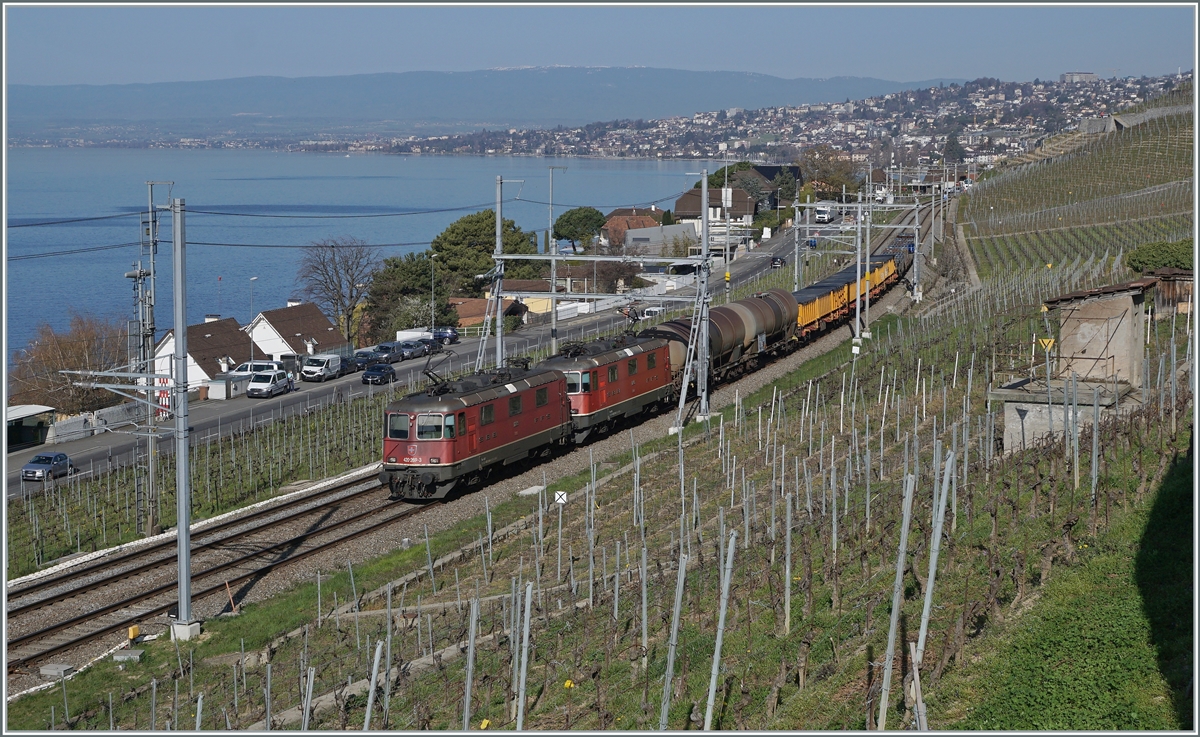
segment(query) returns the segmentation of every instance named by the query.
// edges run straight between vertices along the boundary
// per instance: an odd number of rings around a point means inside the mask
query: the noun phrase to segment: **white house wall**
[[[173,374],[174,337],[172,332],[164,341],[156,352],[154,372],[158,374]],[[187,360],[188,390],[194,390],[205,384],[211,379],[189,353]],[[162,380],[156,380],[160,385]]]

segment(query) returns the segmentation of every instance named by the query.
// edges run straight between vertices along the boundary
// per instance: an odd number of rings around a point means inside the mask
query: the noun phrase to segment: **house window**
[[[638,368],[638,363],[637,358],[631,358],[628,362],[627,372],[629,376],[633,376],[637,374]]]
[[[488,404],[480,408],[480,422],[481,426],[491,424],[494,420],[494,405]]]
[[[657,358],[657,353],[650,353],[646,355],[647,359],[647,366],[648,370],[652,370],[656,368]]]
[[[615,364],[608,367],[608,383],[615,383],[618,379],[618,368]]]
[[[548,387],[543,387],[536,390],[535,397],[535,405],[538,407],[545,406],[548,402]]]
[[[521,399],[521,395],[515,395],[510,397],[508,401],[509,417],[515,416],[521,413],[522,406]]]

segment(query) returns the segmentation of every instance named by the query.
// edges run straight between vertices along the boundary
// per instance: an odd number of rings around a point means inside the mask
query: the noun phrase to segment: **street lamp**
[[[251,327],[255,316],[253,310],[253,299],[254,283],[259,277],[254,276],[249,279],[250,283],[250,300],[251,320],[247,327]],[[250,354],[250,360],[252,365],[254,358],[254,343],[252,333],[248,330],[251,339]]]
[[[430,308],[430,327],[431,335],[435,325],[435,266],[435,259],[437,254],[431,250],[430,254],[431,268],[431,285]]]

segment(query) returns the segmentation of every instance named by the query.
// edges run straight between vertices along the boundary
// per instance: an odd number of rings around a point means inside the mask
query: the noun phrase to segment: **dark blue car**
[[[377,363],[365,369],[362,376],[362,383],[367,384],[376,384],[380,385],[394,382],[397,378],[394,370],[389,363]]]

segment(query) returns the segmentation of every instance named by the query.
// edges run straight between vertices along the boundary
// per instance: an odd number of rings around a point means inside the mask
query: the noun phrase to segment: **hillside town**
[[[907,166],[937,163],[950,135],[955,135],[962,149],[957,161],[987,166],[998,159],[1030,151],[1051,135],[1076,128],[1082,119],[1101,117],[1159,95],[1192,76],[1190,72],[1157,77],[1103,79],[1091,72],[1068,72],[1057,81],[1007,82],[985,77],[963,84],[912,90],[854,101],[746,110],[735,108],[651,121],[623,120],[544,130],[483,131],[466,135],[380,140],[309,140],[292,147],[299,150],[428,154],[448,154],[681,158],[728,157],[765,163],[794,161],[800,148],[823,144],[848,154],[852,161],[880,166],[892,159]]]

